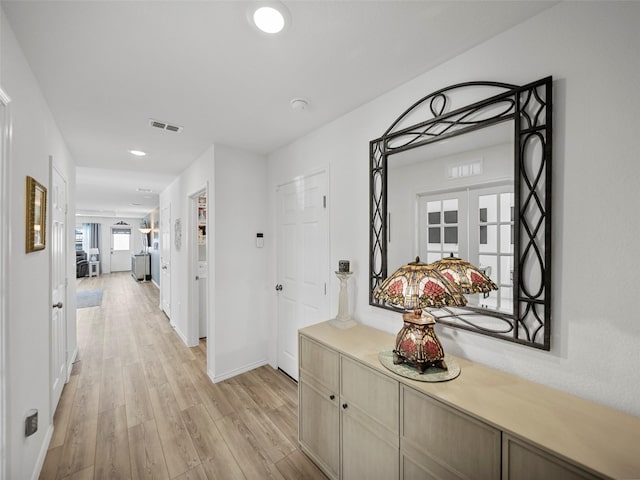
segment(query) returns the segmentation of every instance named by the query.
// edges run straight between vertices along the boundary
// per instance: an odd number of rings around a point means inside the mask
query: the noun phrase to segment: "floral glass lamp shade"
[[[457,285],[463,294],[486,293],[499,289],[494,282],[483,272],[472,264],[462,259],[455,257],[451,254],[450,256],[437,261],[430,264],[443,274],[449,281]]]
[[[423,264],[417,257],[416,261],[403,266],[386,279],[375,291],[374,297],[405,312],[403,316],[403,326],[396,338],[393,360],[395,364],[405,363],[414,367],[421,373],[431,366],[447,370],[444,360],[444,350],[433,328],[436,320],[424,309],[431,308],[441,308],[447,306],[463,306],[467,303],[459,287],[432,265]]]

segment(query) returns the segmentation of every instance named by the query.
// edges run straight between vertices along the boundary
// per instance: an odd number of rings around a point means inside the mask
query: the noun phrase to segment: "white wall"
[[[160,194],[160,213],[165,207],[170,206],[171,225],[169,225],[171,242],[171,265],[170,298],[171,308],[170,321],[178,334],[186,344],[192,346],[197,345],[198,338],[197,322],[190,318],[190,287],[195,287],[194,281],[190,274],[190,254],[189,247],[194,232],[191,227],[190,220],[190,207],[189,196],[212,184],[214,176],[214,149],[211,147],[198,158]],[[182,240],[180,250],[176,249],[175,240],[175,221],[180,218],[182,226]],[[210,261],[208,278],[212,278]],[[161,290],[166,287],[161,280],[160,284]],[[161,231],[168,227],[160,224]]]
[[[640,129],[640,65],[637,54],[640,44],[640,3],[630,2],[567,2],[558,5],[384,95],[269,156],[270,221],[275,224],[275,187],[279,180],[330,162],[331,183],[331,264],[336,264],[339,258],[351,259],[355,274],[349,288],[355,289],[355,316],[361,322],[393,333],[401,328],[400,316],[368,305],[369,200],[368,141],[379,137],[399,114],[419,98],[443,86],[471,80],[494,80],[521,85],[553,74],[554,78],[553,255],[552,350],[545,352],[449,328],[437,328],[447,351],[640,416],[640,328],[636,305],[640,257],[637,253],[639,233],[636,190],[640,180],[637,134]],[[337,288],[332,288],[333,312],[337,307]],[[276,328],[274,302],[269,327]],[[276,363],[273,343],[269,350],[271,364]],[[275,284],[275,266],[270,264],[271,277]]]
[[[267,248],[256,248],[256,233],[264,233],[265,245],[273,242],[273,236],[268,229],[267,188],[267,163],[265,157],[220,145],[215,146],[215,178],[214,205],[209,208],[214,211],[215,222],[213,226],[215,241],[213,261],[215,265],[214,299],[211,307],[214,312],[215,358],[213,370],[208,369],[216,382],[267,363],[267,331],[269,312],[267,308],[271,290],[267,274]]]
[[[142,239],[139,231],[139,227],[142,222],[142,218],[110,217],[80,216],[75,216],[75,225],[80,227],[85,223],[98,223],[101,225],[100,236],[100,262],[101,260],[100,270],[101,274],[107,274],[111,273],[110,265],[111,227],[122,220],[129,225],[132,231],[131,240],[131,253],[139,253],[142,249]]]
[[[47,249],[25,255],[25,176],[32,176],[46,187],[50,185],[49,155],[68,183],[68,212],[75,212],[75,166],[30,69],[3,12],[0,9],[0,84],[11,99],[12,133],[10,159],[10,192],[12,205],[10,219],[11,254],[8,267],[9,289],[8,295],[7,358],[7,424],[1,426],[7,430],[8,462],[7,478],[14,479],[36,478],[45,456],[53,426],[50,404],[50,318],[51,314],[50,277],[50,234],[47,235]],[[68,215],[68,274],[70,280],[65,303],[67,319],[67,346],[69,362],[77,348],[75,305],[75,255],[73,251],[73,234],[75,223],[73,215]],[[27,439],[24,435],[24,421],[26,412],[34,407],[39,413],[38,432]],[[48,208],[47,221],[50,226],[51,215]]]
[[[198,327],[191,292],[196,289],[193,280],[194,272],[190,272],[190,235],[195,235],[195,226],[191,225],[190,197],[208,184],[208,231],[207,238],[209,253],[208,291],[209,301],[208,374],[216,382],[267,363],[267,298],[266,249],[256,249],[255,234],[262,231],[267,238],[266,159],[262,156],[215,144],[197,159],[170,185],[160,194],[160,210],[171,204],[171,321],[179,335],[190,345],[197,344]],[[177,218],[182,219],[183,229],[182,249],[176,251],[174,239],[174,225]]]

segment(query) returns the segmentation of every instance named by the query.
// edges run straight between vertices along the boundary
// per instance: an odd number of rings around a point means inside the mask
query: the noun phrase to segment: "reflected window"
[[[470,305],[512,313],[513,307],[514,199],[513,188],[511,184],[488,187],[468,188],[452,192],[422,195],[418,197],[421,222],[419,233],[419,256],[429,264],[451,254],[467,260],[479,267],[499,286],[498,291],[487,294],[466,295]]]

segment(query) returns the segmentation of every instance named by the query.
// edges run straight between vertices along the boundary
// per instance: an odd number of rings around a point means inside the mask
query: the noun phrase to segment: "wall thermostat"
[[[259,248],[263,248],[264,246],[264,237],[263,233],[257,233],[256,236],[256,247]]]

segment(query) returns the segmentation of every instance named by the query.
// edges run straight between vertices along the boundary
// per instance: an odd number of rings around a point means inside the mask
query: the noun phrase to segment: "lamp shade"
[[[94,262],[98,260],[97,259],[99,254],[99,249],[95,247],[93,247],[88,249],[88,253],[90,257],[90,261]]]
[[[465,306],[467,302],[457,285],[453,283],[432,265],[423,264],[417,257],[416,260],[401,267],[383,281],[374,293],[374,297],[388,304],[408,311],[426,308],[440,308],[446,306]]]
[[[452,253],[450,257],[446,257],[430,264],[449,280],[448,281],[457,285],[463,293],[467,294],[478,293],[487,293],[498,288],[492,280],[479,269],[472,264],[462,259],[454,257]]]

